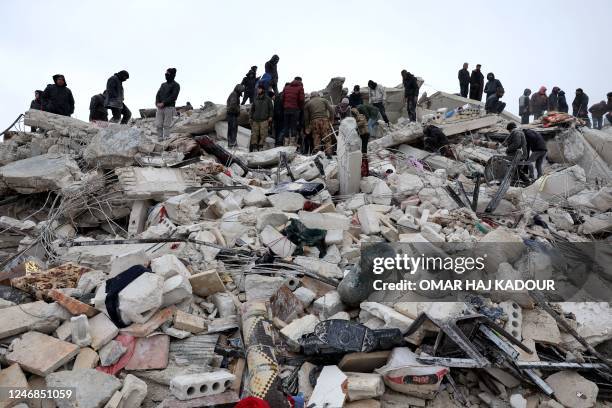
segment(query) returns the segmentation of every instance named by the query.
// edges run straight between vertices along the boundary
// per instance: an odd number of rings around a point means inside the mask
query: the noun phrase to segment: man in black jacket
[[[31,101],[30,108],[30,109],[39,110],[43,110],[43,106],[42,97],[43,91],[39,90],[35,90],[35,98]]]
[[[173,119],[176,114],[175,106],[180,90],[180,86],[175,80],[176,72],[176,68],[168,68],[165,74],[166,82],[162,83],[156,95],[156,106],[157,108],[155,120],[158,136],[160,141],[169,138],[170,134],[170,129]]]
[[[543,175],[542,164],[547,152],[546,142],[541,135],[537,132],[531,129],[524,129],[523,132],[526,138],[527,150],[530,154],[527,162],[531,163],[535,163],[538,178]],[[529,165],[529,174],[533,179],[533,167]]]
[[[270,85],[274,91],[275,95],[278,95],[278,76],[277,65],[279,61],[278,55],[273,55],[271,59],[265,63],[265,72],[270,74],[271,78]]]
[[[401,72],[404,89],[404,94],[406,102],[408,116],[410,121],[416,121],[416,107],[419,89],[418,84],[416,77],[406,70],[402,70]]]
[[[92,96],[90,101],[89,112],[90,110],[89,119],[90,122],[99,121],[108,122],[108,114],[106,106],[105,108],[105,104],[106,90],[103,93]]]
[[[496,89],[496,93],[488,97],[486,101],[485,106],[486,113],[492,113],[501,114],[505,108],[506,104],[500,100],[504,94],[504,90],[501,86]]]
[[[233,148],[237,146],[238,119],[240,112],[240,97],[245,87],[241,84],[237,84],[234,89],[230,94],[227,100],[227,117],[228,129],[227,133],[228,145],[229,148]]]
[[[577,88],[575,95],[576,95],[574,101],[572,102],[573,114],[572,115],[585,121],[590,128],[590,120],[588,114],[588,109],[589,97],[581,88]]]
[[[348,96],[349,100],[349,104],[352,108],[356,108],[358,106],[363,104],[363,98],[362,98],[359,85],[355,85],[353,89],[353,92]]]
[[[241,105],[245,105],[247,100],[252,104],[254,96],[256,83],[258,78],[256,73],[257,69],[257,66],[252,66],[248,73],[246,74],[241,83],[244,87],[244,94]]]
[[[444,154],[444,147],[449,143],[447,138],[441,129],[433,125],[429,125],[425,127],[423,132],[424,138],[424,148],[426,151]]]
[[[470,78],[470,90],[469,94],[471,99],[479,101],[483,100],[482,99],[483,92],[484,86],[484,77],[481,71],[481,65],[477,63],[476,69],[472,71]]]
[[[467,98],[468,94],[468,90],[470,81],[470,74],[468,70],[468,63],[464,63],[462,68],[458,73],[458,78],[460,86],[460,95],[465,98]]]
[[[491,96],[496,94],[498,88],[502,88],[502,84],[497,78],[496,80],[495,76],[493,72],[487,74],[487,84],[485,85],[484,92],[486,93],[486,97],[487,99]]]
[[[43,106],[43,110],[53,113],[65,116],[71,116],[74,111],[74,99],[70,89],[67,86],[64,75],[60,74],[53,75],[54,84],[49,84],[45,89],[42,96]]]
[[[104,106],[110,109],[113,116],[110,121],[116,123],[121,122],[122,125],[126,125],[132,116],[132,112],[128,109],[127,105],[123,103],[123,83],[131,76],[125,69],[116,73],[106,81],[106,98],[104,102]]]

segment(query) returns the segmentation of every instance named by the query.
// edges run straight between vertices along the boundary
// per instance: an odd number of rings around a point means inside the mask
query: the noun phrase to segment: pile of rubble
[[[130,125],[93,124],[32,109],[25,114],[25,125],[41,128],[42,132],[8,132],[0,149],[0,367],[0,388],[68,388],[76,390],[76,401],[55,400],[58,406],[99,407],[177,407],[232,406],[249,397],[266,400],[270,407],[562,407],[605,407],[612,396],[612,310],[607,302],[548,302],[540,293],[484,291],[461,302],[437,302],[415,293],[394,300],[363,288],[363,262],[375,254],[395,254],[393,245],[429,244],[470,247],[483,243],[500,245],[493,264],[497,272],[516,277],[532,260],[543,274],[550,270],[552,261],[505,249],[505,244],[529,242],[546,247],[567,243],[608,242],[612,228],[612,127],[599,131],[579,127],[571,119],[552,126],[537,122],[528,125],[548,138],[549,162],[542,177],[529,186],[510,185],[504,176],[496,177],[493,158],[504,155],[505,125],[512,115],[485,115],[479,107],[457,96],[439,93],[420,100],[418,117],[441,128],[452,143],[447,156],[422,150],[423,125],[402,118],[401,88],[389,88],[389,115],[398,122],[385,128],[368,144],[369,175],[362,177],[361,141],[353,118],[344,119],[337,130],[335,156],[303,156],[290,146],[249,153],[248,111],[241,113],[237,149],[227,150],[225,106],[210,103],[175,118],[172,139],[159,144],[152,118],[134,119]],[[17,401],[0,394],[0,406],[51,406],[34,399]],[[588,284],[605,292],[610,276],[595,276]],[[333,78],[325,94],[340,93],[344,78]]]

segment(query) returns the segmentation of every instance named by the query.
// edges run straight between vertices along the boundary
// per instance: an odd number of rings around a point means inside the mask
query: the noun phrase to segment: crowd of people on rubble
[[[460,89],[459,96],[481,102],[483,94],[486,94],[485,109],[487,113],[502,113],[507,104],[501,101],[505,92],[502,83],[492,72],[487,74],[487,80],[486,85],[481,70],[481,64],[477,64],[475,69],[470,73],[468,69],[469,63],[464,63],[458,74]],[[556,112],[569,113],[569,108],[564,91],[558,86],[553,87],[551,92],[548,96],[546,86],[541,86],[535,95],[529,88],[525,89],[519,100],[519,115],[521,119],[521,124],[528,124],[532,115],[535,121],[539,119],[547,112]],[[612,92],[607,93],[607,101],[603,100],[589,107],[589,97],[581,87],[575,90],[575,95],[572,105],[572,115],[583,120],[587,126],[591,127],[590,112],[592,120],[592,128],[602,129],[605,115],[612,123]]]

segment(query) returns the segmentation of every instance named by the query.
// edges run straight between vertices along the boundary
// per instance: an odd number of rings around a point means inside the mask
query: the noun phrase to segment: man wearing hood
[[[253,101],[257,79],[256,73],[257,69],[257,66],[252,66],[241,82],[244,88],[244,94],[241,105],[245,104],[248,99],[251,104]]]
[[[485,104],[485,109],[486,113],[501,114],[505,108],[506,104],[500,100],[503,96],[505,92],[504,91],[503,87],[497,87],[495,94],[488,97]]]
[[[560,90],[558,94],[558,110],[559,112],[568,113],[569,109],[566,99],[564,90]]]
[[[549,104],[548,97],[546,93],[547,88],[545,86],[541,86],[537,93],[533,94],[530,101],[530,108],[531,112],[534,116],[534,120],[541,118],[543,114],[548,108]]]
[[[300,111],[304,108],[305,100],[304,90],[301,77],[296,76],[293,81],[284,87],[283,92],[282,105],[283,103],[283,135],[281,140],[285,146],[291,145],[292,146],[296,145],[298,133],[297,128]]]
[[[37,110],[43,110],[43,106],[42,97],[43,91],[41,90],[35,90],[35,95],[34,93],[35,98],[31,101],[30,108],[30,109]]]
[[[378,109],[386,124],[389,125],[389,121],[386,113],[384,104],[386,100],[386,94],[385,90],[383,86],[378,84],[372,80],[368,80],[369,99],[369,103],[376,107]]]
[[[65,116],[71,116],[74,112],[74,99],[70,89],[67,86],[64,75],[60,74],[57,74],[52,77],[54,82],[55,83],[47,85],[42,95],[43,106],[43,110],[53,113]]]
[[[505,142],[506,146],[507,144],[506,153],[507,156],[513,157],[517,151],[521,151],[521,155],[519,160],[527,160],[528,156],[528,153],[526,137],[523,131],[517,127],[516,123],[510,122],[507,126],[507,130],[511,133]]]
[[[278,78],[277,65],[279,61],[278,55],[273,55],[271,59],[265,63],[265,73],[269,74],[271,78],[270,85],[273,89],[275,94],[278,94]]]
[[[415,122],[416,120],[416,108],[418,96],[419,88],[418,83],[416,77],[406,70],[402,70],[401,72],[403,87],[404,85],[404,95],[407,107],[407,111],[409,120]]]
[[[529,97],[531,94],[531,89],[525,88],[523,95],[519,99],[519,115],[521,118],[521,124],[529,124],[530,108],[530,101]]]
[[[470,81],[470,74],[468,70],[468,63],[464,63],[462,69],[458,71],[458,78],[460,86],[460,95],[465,98],[467,98],[468,94],[468,90]]]
[[[497,90],[497,89],[502,87],[502,83],[497,79],[495,77],[494,73],[488,73],[487,76],[487,82],[484,89],[487,99],[491,96],[496,94]]]
[[[175,106],[180,90],[180,86],[175,80],[177,70],[174,68],[168,68],[165,73],[166,82],[162,83],[156,95],[156,106],[157,108],[155,121],[158,134],[158,137],[162,140],[167,139],[170,135],[170,129],[173,119],[176,114]]]
[[[590,111],[592,117],[593,127],[595,129],[601,130],[603,126],[603,118],[604,114],[608,111],[608,107],[606,101],[601,100],[599,103],[592,105],[589,109],[589,113]]]
[[[101,121],[108,122],[108,112],[105,106],[105,99],[107,92],[105,91],[102,93],[98,94],[91,97],[89,109],[89,122]]]
[[[482,99],[484,84],[484,77],[481,71],[481,64],[477,64],[475,69],[472,72],[470,78],[470,99],[481,101]]]
[[[424,138],[424,150],[431,152],[438,153],[445,153],[441,149],[449,143],[448,139],[441,129],[431,124],[426,126],[423,132]]]
[[[588,114],[588,108],[589,98],[587,94],[581,88],[577,88],[575,94],[575,98],[572,104],[573,112],[573,116],[584,120],[590,128],[590,120]]]
[[[548,98],[548,111],[560,112],[559,111],[559,96],[560,88],[556,86],[552,89],[551,93]]]
[[[127,124],[131,116],[131,112],[128,107],[124,103],[124,95],[123,82],[129,78],[129,74],[126,70],[122,70],[111,76],[107,81],[106,90],[105,107],[111,109],[112,117],[110,121],[116,123]]]
[[[353,89],[353,92],[349,95],[348,100],[349,98],[349,105],[353,108],[355,108],[360,105],[363,104],[363,98],[362,98],[359,85],[355,85]]]
[[[234,89],[230,94],[227,100],[226,116],[227,116],[228,129],[227,133],[228,145],[229,148],[233,148],[237,146],[238,118],[240,114],[240,97],[244,89],[244,84],[237,84]]]

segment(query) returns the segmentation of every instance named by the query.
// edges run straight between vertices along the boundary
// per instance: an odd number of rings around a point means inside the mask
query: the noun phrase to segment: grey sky
[[[605,94],[612,90],[609,33],[612,0],[511,1],[388,1],[243,1],[88,1],[0,0],[3,25],[0,37],[0,128],[4,128],[20,113],[28,108],[35,89],[44,89],[56,72],[64,74],[76,100],[76,117],[87,121],[89,97],[102,91],[109,76],[122,69],[130,71],[130,79],[124,84],[126,103],[137,118],[139,108],[154,107],[154,98],[167,67],[176,67],[181,90],[178,103],[189,101],[198,108],[206,99],[222,104],[252,64],[262,72],[265,61],[275,53],[281,57],[278,67],[281,84],[297,75],[302,76],[307,91],[323,88],[332,76],[346,76],[345,86],[365,85],[370,78],[389,87],[400,83],[400,72],[403,68],[425,79],[428,92],[432,89],[458,93],[457,73],[463,62],[482,64],[484,74],[492,71],[504,84],[509,111],[516,113],[518,98],[526,86],[536,91],[540,85],[559,86],[566,91],[570,105],[577,87],[582,87],[594,103],[605,98]]]

